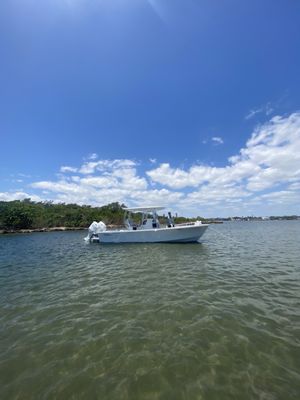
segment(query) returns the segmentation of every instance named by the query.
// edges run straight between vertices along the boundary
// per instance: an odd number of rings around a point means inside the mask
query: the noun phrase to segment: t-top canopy
[[[152,212],[165,209],[165,207],[161,206],[151,206],[147,207],[139,207],[127,208],[123,208],[124,211],[137,212]]]

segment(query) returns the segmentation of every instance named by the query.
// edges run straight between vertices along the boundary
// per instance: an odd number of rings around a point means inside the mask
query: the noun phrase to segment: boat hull
[[[162,228],[145,230],[129,230],[107,231],[98,234],[100,244],[101,243],[187,243],[198,242],[201,237],[204,233],[208,226],[207,224],[200,224],[202,225],[182,226],[177,226],[169,228]]]

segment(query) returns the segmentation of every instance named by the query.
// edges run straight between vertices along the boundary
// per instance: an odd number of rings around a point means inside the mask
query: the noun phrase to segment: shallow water
[[[237,222],[210,226],[203,237],[202,244],[103,245],[84,243],[85,232],[63,232],[0,236],[0,399],[247,399],[300,399],[300,221],[275,221],[271,222]]]

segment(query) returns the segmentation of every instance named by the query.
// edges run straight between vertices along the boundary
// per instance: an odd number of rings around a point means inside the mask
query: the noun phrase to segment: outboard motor
[[[106,231],[106,227],[105,223],[101,221],[99,222],[94,221],[90,226],[88,229],[88,234],[86,238],[85,237],[85,241],[91,241],[89,242],[95,241],[99,241],[99,239],[98,234],[102,232]]]

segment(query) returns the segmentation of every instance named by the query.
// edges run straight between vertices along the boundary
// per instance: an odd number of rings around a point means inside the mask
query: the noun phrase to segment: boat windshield
[[[141,212],[138,210],[134,217],[132,212],[129,210],[125,210],[124,221],[124,225],[127,229],[131,230],[144,229],[156,229],[160,227],[160,225],[157,213],[155,209],[153,210],[142,209]]]

